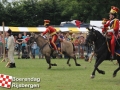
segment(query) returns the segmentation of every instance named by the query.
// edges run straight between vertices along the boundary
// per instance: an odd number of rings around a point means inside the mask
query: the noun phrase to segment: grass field
[[[46,69],[48,68],[48,65],[44,59],[15,59],[17,68],[5,68],[6,62],[1,62],[0,65],[0,74],[10,75],[17,78],[32,78],[32,77],[41,79],[40,83],[34,82],[16,82],[14,83],[21,84],[21,83],[26,84],[30,83],[33,84],[39,84],[40,86],[40,88],[33,88],[33,90],[120,90],[120,71],[114,79],[112,76],[113,71],[118,67],[118,65],[114,65],[113,63],[109,61],[105,61],[101,64],[99,68],[106,71],[106,74],[104,75],[98,74],[98,72],[96,72],[96,77],[93,79],[90,78],[90,76],[92,72],[94,64],[94,60],[93,59],[92,63],[86,62],[83,60],[78,59],[78,63],[82,64],[81,65],[79,68],[79,66],[75,66],[74,62],[71,58],[70,64],[71,62],[71,67],[67,66],[66,61],[68,60],[64,59],[54,59],[53,58],[52,63],[57,63],[58,66],[54,67],[53,66],[51,70]],[[29,88],[19,88],[19,90],[32,90]],[[6,88],[4,88],[0,87],[0,90],[6,90]],[[13,88],[12,86],[11,90],[18,90],[17,88]],[[114,62],[115,64],[115,61]]]

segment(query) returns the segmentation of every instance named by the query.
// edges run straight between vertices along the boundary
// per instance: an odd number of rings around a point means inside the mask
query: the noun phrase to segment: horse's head
[[[37,38],[36,34],[35,33],[31,33],[31,35],[29,41],[30,43],[34,43],[36,38]]]
[[[39,42],[43,43],[42,44],[46,42],[47,39],[42,36],[39,34],[31,33],[30,40],[29,38],[30,42],[30,43]]]
[[[96,30],[92,27],[90,30],[90,28],[86,28],[89,30],[88,34],[86,38],[85,45],[87,45],[94,44],[92,43],[96,40],[97,36]]]

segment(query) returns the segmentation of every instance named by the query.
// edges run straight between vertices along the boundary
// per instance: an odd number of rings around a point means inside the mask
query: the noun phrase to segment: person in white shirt
[[[14,38],[12,34],[12,31],[9,29],[7,32],[8,36],[8,40],[7,44],[8,50],[8,58],[10,63],[9,68],[15,68],[16,67],[14,59],[14,50],[15,42]]]

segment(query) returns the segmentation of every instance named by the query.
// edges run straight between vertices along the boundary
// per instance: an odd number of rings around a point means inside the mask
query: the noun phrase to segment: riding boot
[[[58,50],[55,50],[54,53],[57,54],[59,53]]]
[[[56,50],[53,52],[53,56],[55,56],[59,54],[58,50]]]
[[[110,59],[113,60],[114,60],[114,55],[111,55]]]

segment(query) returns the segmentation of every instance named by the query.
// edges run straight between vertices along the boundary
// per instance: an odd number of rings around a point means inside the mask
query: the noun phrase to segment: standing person
[[[3,47],[3,43],[2,42],[3,36],[1,30],[0,32],[0,59],[2,57]]]
[[[41,34],[43,36],[47,33],[49,33],[51,37],[50,44],[51,42],[51,44],[54,48],[54,53],[57,54],[58,54],[58,52],[57,47],[55,43],[58,37],[56,31],[56,29],[54,27],[50,26],[49,22],[50,24],[50,20],[44,20],[44,26],[46,27],[46,31]]]
[[[37,45],[35,41],[32,45],[31,50],[32,48],[32,58],[35,59],[36,52],[35,54],[35,52],[37,48]]]
[[[5,58],[8,58],[8,45],[7,47],[8,39],[8,35],[6,31],[5,36]]]
[[[104,23],[104,28],[109,27],[110,27],[108,31],[107,29],[108,35],[112,36],[111,37],[110,45],[111,53],[111,57],[110,57],[112,61],[114,59],[115,45],[115,38],[117,37],[119,28],[119,20],[117,18],[117,14],[119,10],[117,7],[113,6],[111,6],[111,9],[109,15],[109,20],[105,25]]]
[[[69,32],[70,31],[67,31],[65,37],[67,41],[71,41],[71,36]]]
[[[82,55],[79,57],[83,59],[84,57],[84,46],[85,40],[84,36],[80,36],[80,54]]]
[[[22,38],[23,39],[21,34],[19,34],[16,40],[16,42],[18,45],[18,59],[20,59],[20,54],[22,47],[22,40],[23,42]]]
[[[25,42],[22,42],[22,55],[24,55],[27,45]],[[22,37],[23,39],[27,38],[26,32],[24,32]]]
[[[14,59],[14,48],[15,42],[14,38],[12,34],[12,31],[10,29],[7,31],[8,39],[7,45],[8,49],[8,58],[10,62],[10,64],[9,68],[15,68],[16,67]]]
[[[78,59],[79,57],[78,54],[79,56],[78,48],[79,42],[80,44],[79,37],[76,37],[73,43],[75,47],[75,53]]]
[[[18,54],[18,44],[16,43],[17,37],[18,36],[14,36],[15,40],[15,51],[17,52],[16,55]]]

